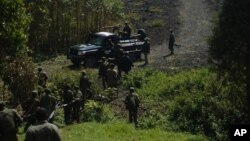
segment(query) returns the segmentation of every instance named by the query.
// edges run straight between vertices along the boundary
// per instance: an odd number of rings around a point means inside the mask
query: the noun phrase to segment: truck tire
[[[87,59],[86,57],[85,63],[86,67],[91,67],[92,68],[97,66],[97,61],[99,60],[95,57],[88,57]]]

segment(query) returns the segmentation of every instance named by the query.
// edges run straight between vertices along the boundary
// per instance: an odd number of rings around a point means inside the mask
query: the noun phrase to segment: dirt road
[[[211,24],[212,16],[212,12],[208,0],[179,0],[176,7],[178,12],[179,25],[175,28],[175,32],[176,44],[182,45],[179,47],[175,47],[175,54],[170,56],[166,55],[170,53],[168,49],[168,39],[162,41],[162,45],[153,45],[151,50],[150,59],[150,63],[149,67],[157,68],[164,71],[169,70],[177,70],[181,69],[197,67],[206,65],[207,61],[208,53],[208,47],[207,38],[211,35],[212,31],[212,22]],[[169,36],[167,35],[161,35],[164,36]]]

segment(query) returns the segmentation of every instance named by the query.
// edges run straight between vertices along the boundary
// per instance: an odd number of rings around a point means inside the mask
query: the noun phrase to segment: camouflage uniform
[[[38,122],[36,125],[32,126],[29,127],[26,133],[25,140],[23,141],[61,141],[61,137],[60,139],[58,128],[54,124],[48,123],[46,119],[48,118],[46,109],[42,108],[38,108],[38,110],[36,112],[36,118]]]
[[[145,65],[148,64],[148,55],[150,52],[150,44],[148,40],[150,40],[146,38],[144,44],[143,48],[142,49],[142,53],[144,54],[145,58]]]
[[[31,95],[31,99],[30,97],[22,106],[25,112],[24,113],[24,121],[28,121],[27,122],[24,128],[24,131],[26,131],[29,126],[35,124],[36,122],[35,116],[35,112],[39,105],[39,101],[40,100],[36,99],[37,94],[34,90]]]
[[[84,100],[86,100],[92,97],[91,90],[90,92],[91,83],[89,79],[86,75],[86,72],[84,71],[82,71],[82,75],[80,79],[80,89],[84,97]]]
[[[123,29],[123,37],[128,38],[131,36],[131,29],[126,21],[124,28]]]
[[[98,74],[100,79],[101,77],[102,81],[102,84],[104,89],[106,89],[106,79],[107,65],[107,61],[106,63],[105,58],[102,58],[100,62]]]
[[[62,96],[63,98],[63,104],[66,104],[66,106],[64,106],[64,120],[66,124],[68,124],[72,122],[72,105],[73,97],[73,93],[69,88],[69,86],[67,86],[64,91]]]
[[[49,115],[53,114],[53,113],[55,109],[56,103],[56,99],[50,95],[50,90],[46,89],[45,92],[45,94],[41,97],[40,102],[40,107],[45,108],[47,110]],[[53,115],[52,117],[50,116],[49,122],[53,122]]]
[[[173,48],[175,40],[173,32],[173,30],[170,31],[169,42],[169,49],[171,52],[171,54],[174,54],[174,48]]]
[[[125,72],[127,75],[128,73],[131,69],[133,67],[133,63],[130,58],[129,59],[128,53],[125,53],[121,59],[121,70]]]
[[[130,123],[134,122],[136,128],[138,125],[137,116],[139,105],[140,102],[138,97],[134,92],[134,88],[130,88],[130,93],[126,96],[125,100],[125,104],[126,108],[129,112],[129,121]]]
[[[107,82],[107,86],[109,87],[117,87],[117,80],[118,82],[117,72],[114,68],[114,64],[110,64],[109,70],[108,68],[106,75]]]
[[[73,115],[72,119],[77,121],[78,124],[80,121],[80,108],[83,104],[82,103],[82,97],[83,97],[82,93],[79,89],[79,87],[76,87],[75,92],[74,90],[73,101],[74,101],[73,104]]]
[[[41,87],[46,87],[47,82],[48,78],[47,73],[41,70],[43,69],[39,68],[38,69],[38,74],[37,72],[38,81],[38,85],[43,86]]]
[[[22,119],[16,110],[12,109],[6,109],[3,103],[0,103],[0,140],[3,141],[18,141],[17,136],[16,134],[18,130],[18,122],[19,124],[22,120]]]

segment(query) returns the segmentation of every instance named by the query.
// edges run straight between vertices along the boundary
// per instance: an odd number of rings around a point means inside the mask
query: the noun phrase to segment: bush
[[[218,79],[217,74],[208,69],[205,68],[201,69],[196,69],[184,72],[180,72],[172,76],[168,76],[162,72],[153,70],[139,70],[129,74],[123,83],[124,87],[133,86],[137,88],[136,91],[140,97],[142,106],[146,107],[148,112],[140,118],[140,124],[142,128],[150,128],[159,127],[168,130],[185,131],[204,134],[212,139],[223,140],[227,140],[229,125],[240,121],[244,123],[246,116],[246,110],[245,106],[246,102],[245,97],[245,85],[240,85],[220,79]]]
[[[84,121],[89,121],[106,122],[112,120],[114,117],[113,113],[110,110],[108,106],[92,100],[90,100],[86,102],[84,106],[83,114],[82,119]]]

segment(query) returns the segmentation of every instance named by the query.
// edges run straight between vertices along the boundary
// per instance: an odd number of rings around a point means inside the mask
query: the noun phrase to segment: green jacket
[[[28,129],[26,133],[25,140],[23,141],[61,141],[61,139],[59,133],[59,129],[53,124],[46,122],[48,121],[43,121],[39,123],[36,125],[32,126],[31,125]]]

